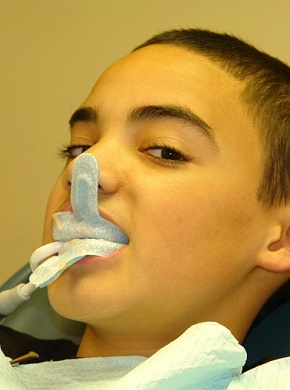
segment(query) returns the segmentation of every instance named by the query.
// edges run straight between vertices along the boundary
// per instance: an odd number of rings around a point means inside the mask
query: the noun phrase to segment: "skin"
[[[101,263],[93,260],[69,267],[49,288],[49,297],[54,308],[63,316],[85,322],[88,326],[77,356],[143,355],[149,356],[184,332],[190,325],[204,321],[216,321],[228,327],[241,342],[259,308],[277,287],[289,277],[288,232],[289,213],[286,207],[267,210],[256,201],[256,193],[261,177],[261,148],[257,130],[239,96],[244,86],[204,57],[188,50],[170,45],[155,45],[138,50],[115,63],[101,76],[82,107],[91,107],[98,112],[98,121],[78,121],[73,125],[70,145],[84,145],[100,162],[99,211],[126,233],[130,244]],[[209,137],[197,126],[173,117],[127,120],[130,113],[139,106],[172,105],[185,107],[199,116],[212,129]],[[69,158],[53,189],[48,205],[44,230],[44,243],[52,242],[51,214],[61,209],[70,200],[70,184],[74,158]],[[164,154],[164,145],[182,152],[179,160],[172,159],[172,154]],[[74,148],[72,154],[77,155],[86,149]]]

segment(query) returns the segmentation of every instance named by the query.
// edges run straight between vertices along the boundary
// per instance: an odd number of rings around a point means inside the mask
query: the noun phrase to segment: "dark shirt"
[[[71,341],[63,339],[51,340],[44,340],[19,332],[7,327],[0,325],[0,344],[4,355],[13,359],[26,354],[31,351],[35,352],[39,355],[39,359],[30,362],[35,363],[54,360],[54,361],[75,358],[78,348],[78,346]]]

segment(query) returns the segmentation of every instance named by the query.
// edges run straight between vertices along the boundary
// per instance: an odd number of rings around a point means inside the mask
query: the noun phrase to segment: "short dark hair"
[[[150,45],[159,44],[170,44],[187,48],[203,55],[213,62],[217,64],[228,73],[244,83],[244,89],[241,95],[242,101],[246,104],[248,112],[260,130],[261,142],[263,150],[263,176],[257,192],[257,200],[267,207],[277,207],[284,203],[288,204],[290,200],[290,91],[290,68],[283,62],[259,50],[242,40],[234,36],[200,29],[183,29],[167,31],[156,35],[138,47],[134,51]]]

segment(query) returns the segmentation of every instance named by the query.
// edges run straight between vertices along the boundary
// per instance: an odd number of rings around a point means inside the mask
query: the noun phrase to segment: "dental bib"
[[[26,364],[13,367],[0,350],[0,389],[13,390],[54,390],[58,389],[67,390],[192,390],[243,390],[247,389],[264,390],[290,390],[290,357],[274,360],[268,363],[261,365],[242,374],[242,368],[246,359],[246,352],[229,331],[220,324],[207,322],[194,325],[179,337],[148,358],[137,356],[93,357],[87,358]]]
[[[58,255],[51,257],[38,266],[30,276],[30,282],[37,287],[42,287],[46,286],[52,282],[66,269],[71,265],[88,255],[101,256],[106,256],[128,243],[127,237],[117,226],[99,216],[98,207],[98,189],[99,167],[98,163],[94,156],[88,153],[84,153],[77,157],[75,161],[72,176],[71,201],[73,211],[57,213],[53,215],[53,237],[55,241],[62,241],[64,244],[59,251]]]

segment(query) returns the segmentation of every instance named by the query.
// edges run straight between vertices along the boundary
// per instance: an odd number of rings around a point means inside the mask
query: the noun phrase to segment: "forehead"
[[[236,113],[231,117],[244,116],[245,108],[240,99],[240,94],[243,89],[243,85],[216,65],[203,56],[182,48],[170,45],[152,45],[136,51],[122,58],[106,70],[97,82],[85,105],[97,106],[108,101],[113,105],[115,112],[143,105],[177,105],[189,107],[208,123],[212,128],[216,120],[220,121],[228,116],[229,111]]]
[[[245,149],[250,153],[258,146],[259,142],[257,130],[247,113],[247,109],[240,97],[244,87],[242,83],[234,78],[214,63],[202,55],[186,49],[172,45],[161,45],[147,46],[122,58],[106,70],[97,82],[91,93],[83,105],[96,108],[102,118],[121,120],[132,110],[136,107],[150,105],[170,105],[186,107],[195,113],[211,127],[221,148],[226,147],[231,153],[238,154]]]
[[[221,97],[237,97],[242,90],[243,86],[235,79],[205,57],[190,50],[171,45],[153,45],[138,50],[124,57],[115,63],[105,71],[98,81],[93,91],[95,93],[97,88],[112,86],[116,90],[119,88],[131,88],[127,92],[139,92],[140,99],[145,98],[147,99],[180,100],[187,98],[196,100],[199,94],[200,100],[206,96]]]
[[[184,86],[188,85],[188,82],[193,82],[195,79],[204,82],[212,80],[216,80],[216,84],[227,82],[236,88],[243,86],[239,82],[225,71],[219,66],[211,61],[205,56],[191,50],[182,47],[166,44],[157,44],[142,48],[125,56],[114,63],[105,71],[100,80],[104,77],[123,77],[136,76],[141,74],[146,77],[146,81],[154,80],[156,83],[156,75],[160,81],[165,80],[168,82],[168,75],[170,78],[172,87],[176,81],[179,85],[184,80]],[[120,73],[117,76],[116,72]]]

